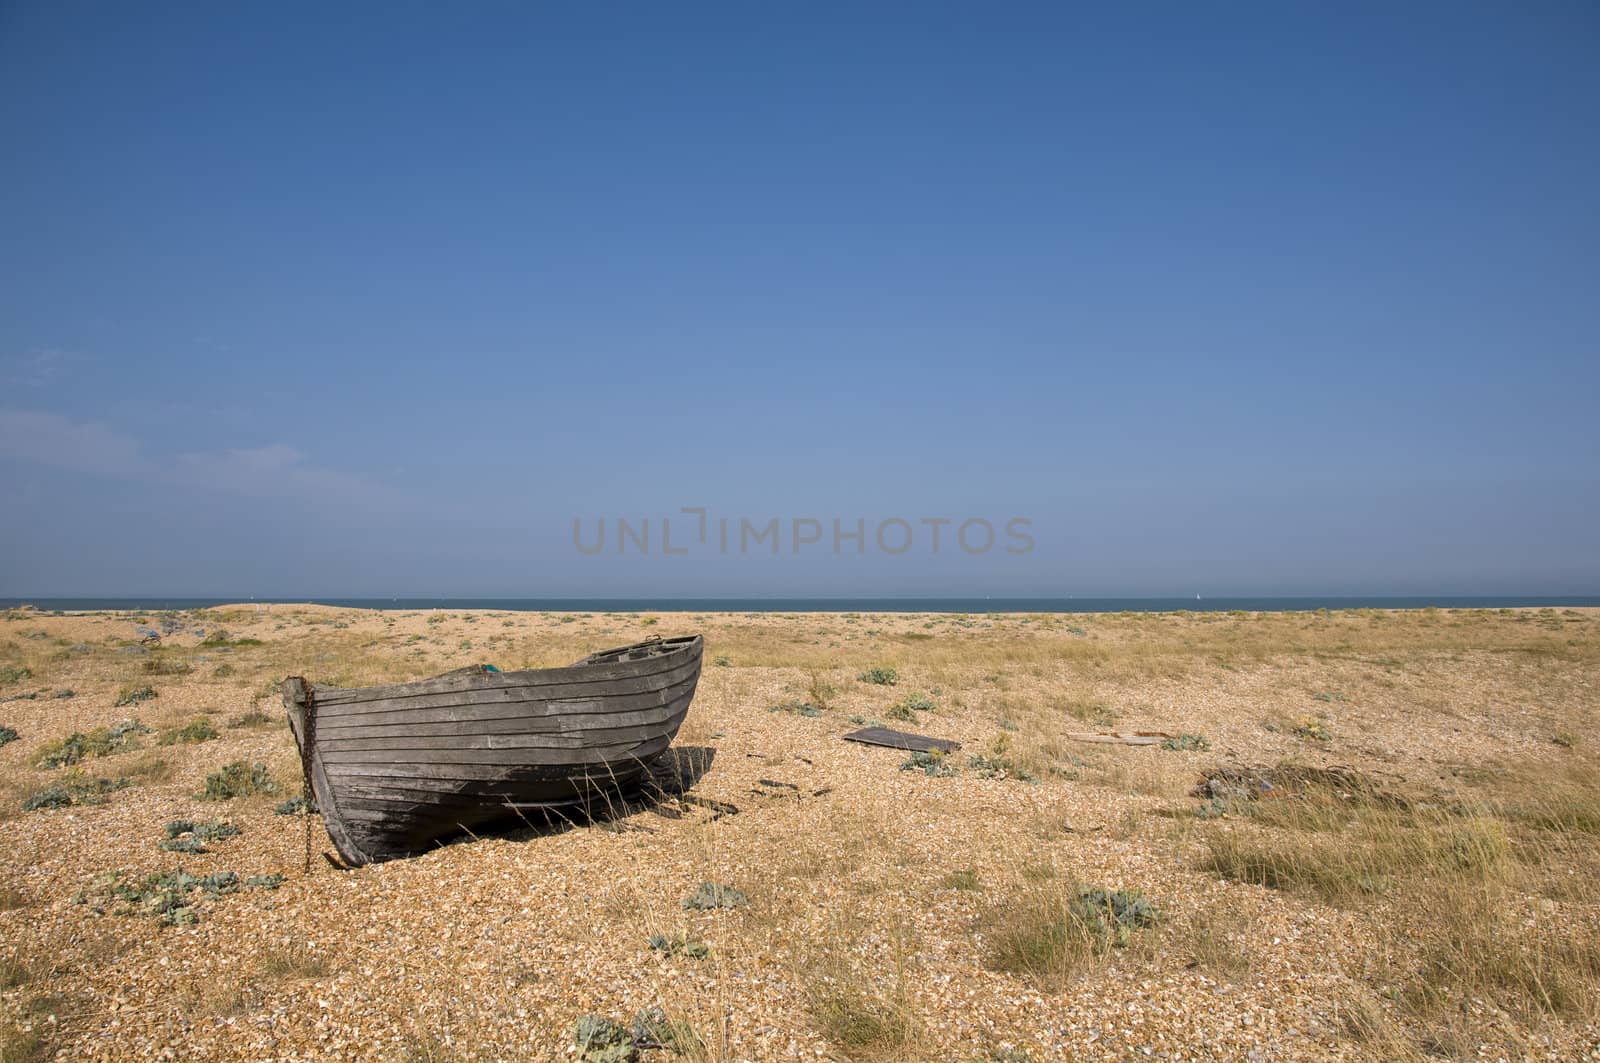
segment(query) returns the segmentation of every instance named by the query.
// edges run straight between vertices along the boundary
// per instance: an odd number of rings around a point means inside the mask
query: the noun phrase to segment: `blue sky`
[[[962,6],[628,6],[9,3],[0,21],[0,594],[456,595],[1600,593],[1600,535],[1600,10],[1589,4]],[[662,556],[576,551],[572,521],[662,520],[688,505],[730,518],[867,522],[869,548]],[[875,549],[881,521],[1029,519],[1028,553]]]

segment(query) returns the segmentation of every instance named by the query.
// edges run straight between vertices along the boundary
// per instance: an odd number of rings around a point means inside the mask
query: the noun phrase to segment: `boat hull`
[[[568,668],[505,672],[472,667],[414,683],[382,687],[342,688],[310,684],[296,676],[285,681],[283,694],[308,785],[339,855],[351,866],[415,855],[450,837],[491,822],[533,811],[593,804],[638,785],[651,762],[667,750],[687,712],[699,678],[704,643],[699,636],[649,642],[595,654]]]

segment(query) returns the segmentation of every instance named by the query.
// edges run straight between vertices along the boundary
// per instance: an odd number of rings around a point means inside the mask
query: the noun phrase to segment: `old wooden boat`
[[[338,854],[352,866],[425,852],[447,837],[520,813],[589,804],[626,791],[640,782],[650,763],[668,748],[687,712],[701,670],[703,639],[695,636],[654,640],[590,655],[570,667],[504,672],[480,665],[401,685],[355,688],[314,685],[297,676],[283,681],[283,696],[307,781]]]

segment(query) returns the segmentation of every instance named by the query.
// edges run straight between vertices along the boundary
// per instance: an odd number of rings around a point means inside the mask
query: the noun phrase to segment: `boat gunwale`
[[[475,690],[530,688],[555,685],[604,683],[636,678],[647,678],[688,664],[692,657],[703,656],[703,635],[687,636],[669,651],[650,655],[639,660],[596,664],[579,663],[552,668],[489,672],[470,670],[452,672],[403,683],[361,687],[345,687],[316,683],[307,683],[320,708],[443,693],[469,693]],[[662,667],[646,668],[642,666],[657,663]],[[623,647],[606,653],[620,652],[629,648]],[[601,669],[612,674],[597,674]],[[536,682],[525,682],[536,677]]]

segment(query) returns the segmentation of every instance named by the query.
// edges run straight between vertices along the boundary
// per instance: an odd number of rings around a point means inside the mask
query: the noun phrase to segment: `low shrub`
[[[1301,738],[1319,742],[1329,742],[1333,737],[1325,722],[1319,718],[1310,716],[1298,719],[1292,728],[1292,733]]]
[[[166,839],[159,844],[163,850],[194,854],[206,853],[205,843],[238,835],[240,829],[224,821],[204,821],[176,820],[168,823],[165,828]]]
[[[53,768],[69,766],[85,759],[107,756],[137,747],[138,736],[153,731],[136,719],[126,719],[108,727],[96,728],[87,733],[75,732],[63,738],[46,744],[33,754],[32,763],[39,768]]]
[[[913,751],[900,766],[901,771],[921,771],[929,777],[953,776],[958,774],[958,769],[945,752],[940,750],[932,751]]]
[[[226,800],[258,794],[270,795],[279,793],[281,788],[264,763],[257,762],[253,764],[241,760],[229,764],[207,776],[203,789],[197,797],[201,800]]]
[[[35,791],[24,798],[21,804],[22,810],[26,812],[82,805],[104,804],[108,794],[132,785],[127,778],[90,777],[78,772],[71,772],[45,788]]]
[[[115,708],[138,704],[144,701],[150,700],[159,696],[157,691],[149,685],[125,685],[118,691],[114,704]]]
[[[649,936],[648,943],[652,949],[670,956],[680,954],[693,959],[703,959],[709,955],[710,949],[706,943],[683,934],[672,935],[657,934]]]
[[[218,738],[220,734],[206,717],[198,717],[181,726],[164,731],[157,740],[159,745],[194,744]]]
[[[211,632],[201,641],[199,645],[206,648],[239,648],[263,645],[262,640],[246,637],[234,638],[224,629],[219,628]]]
[[[683,908],[695,910],[732,909],[745,905],[748,901],[747,896],[741,891],[733,887],[706,881],[689,897],[683,901]]]
[[[927,695],[920,693],[910,693],[886,710],[886,715],[890,718],[901,720],[914,720],[916,712],[929,712],[936,709],[936,703]]]

